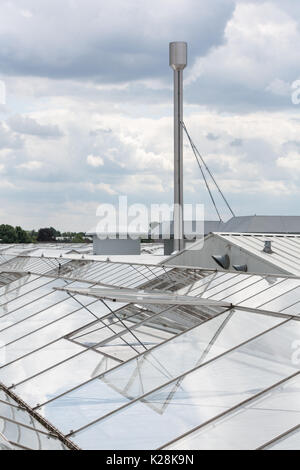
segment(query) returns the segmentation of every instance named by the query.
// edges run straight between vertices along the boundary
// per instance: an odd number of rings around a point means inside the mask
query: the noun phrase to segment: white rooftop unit
[[[141,233],[129,233],[121,232],[114,234],[102,234],[96,231],[88,233],[93,239],[93,253],[96,255],[140,255],[141,251],[141,238],[147,238],[149,234]]]

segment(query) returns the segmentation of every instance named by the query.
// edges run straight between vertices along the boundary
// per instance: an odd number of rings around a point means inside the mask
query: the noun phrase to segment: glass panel
[[[209,289],[215,287],[231,278],[236,276],[237,274],[226,273],[222,273],[218,272],[220,273],[215,273],[208,277],[194,283],[190,292],[190,295],[195,296],[199,296],[207,289]],[[185,291],[180,290],[179,293],[185,293]]]
[[[32,379],[14,388],[16,393],[27,403],[33,407],[37,406],[70,389],[103,373],[107,370],[112,368],[119,363],[98,353],[93,351],[87,351],[82,354],[48,371],[43,373]]]
[[[197,325],[221,312],[223,309],[216,313],[208,312],[202,307],[190,307],[186,308],[179,306],[170,309],[166,309],[159,314],[161,307],[153,305],[148,307],[148,311],[153,310],[152,316],[142,323],[134,325],[134,329],[130,320],[124,322],[132,332],[127,332],[122,325],[115,325],[113,327],[119,326],[119,331],[116,331],[118,337],[113,336],[103,344],[96,349],[106,352],[122,360],[126,360],[135,355],[135,352],[141,353],[144,349],[149,349],[171,338],[177,334],[185,331]]]
[[[4,419],[0,418],[0,431],[8,440],[21,445],[30,449],[37,450],[63,450],[63,444],[58,440],[49,436],[25,427],[18,424],[13,423]]]
[[[166,308],[165,306],[155,305],[139,307],[130,305],[126,308],[118,311],[116,314],[117,318],[123,317],[122,322],[114,322],[111,314],[106,317],[103,321],[107,326],[105,329],[102,322],[98,322],[99,327],[94,323],[87,328],[87,332],[81,331],[72,338],[83,344],[89,346],[95,346],[98,350],[117,358],[125,360],[168,339],[177,334],[195,326],[223,311],[218,307],[215,312],[203,307],[180,307]],[[137,315],[129,317],[130,311],[139,312]]]
[[[70,338],[84,344],[94,345],[98,344],[101,340],[101,330],[106,328],[106,326],[112,327],[115,323],[120,324],[120,319],[124,321],[124,320],[129,319],[133,322],[133,326],[137,322],[149,318],[150,314],[154,314],[152,312],[148,312],[148,310],[139,308],[133,305],[131,305],[115,312],[115,315],[110,313],[102,318],[102,321],[95,321],[90,325],[79,331],[74,333]],[[95,308],[91,309],[94,305],[88,309],[95,311]],[[99,332],[100,334],[100,340],[99,337]]]
[[[17,403],[2,390],[0,392],[0,399],[5,401],[5,403],[0,401],[0,430],[7,439],[10,439],[21,445],[36,449],[58,449],[62,450],[64,447],[57,439],[49,437],[47,429],[28,413],[23,409],[20,408]],[[28,426],[33,429],[28,429],[23,426]],[[0,441],[0,450],[1,448],[1,439]]]
[[[4,391],[0,389],[0,400],[4,401],[8,401],[8,397]]]
[[[121,335],[123,336],[110,341],[105,345],[96,349],[102,352],[108,354],[117,359],[121,359],[121,360],[125,361],[138,355],[148,350],[140,344],[130,333]]]
[[[90,297],[84,297],[84,303],[81,298],[79,303],[75,300],[80,296],[75,296],[75,298],[70,297],[67,293],[59,291],[53,291],[53,292],[32,303],[25,307],[21,308],[5,317],[6,321],[5,324],[2,320],[2,332],[0,332],[0,340],[3,345],[7,345],[11,342],[23,337],[28,334],[32,334],[37,330],[48,325],[72,312],[80,310],[82,304],[87,306],[87,324],[89,319],[95,319],[95,316],[90,314],[90,312],[97,312],[97,319],[102,315],[107,315],[109,310],[100,302]],[[50,304],[54,304],[51,308],[45,309]],[[14,324],[10,323],[17,322]]]
[[[298,371],[298,366],[293,365],[291,358],[291,345],[300,335],[300,322],[290,321],[286,324],[282,325],[221,358],[188,374],[181,379],[175,381],[140,400],[127,406],[119,411],[72,436],[72,440],[82,448],[89,449],[150,449],[157,448],[199,425],[293,374]]]
[[[33,418],[24,410],[15,406],[13,406],[7,403],[4,403],[0,402],[0,417],[3,418],[7,418],[9,419],[28,426],[33,427],[37,429],[46,432],[48,431],[37,421]]]
[[[299,316],[300,316],[300,303],[298,303],[294,305],[283,310],[282,313],[290,315]]]
[[[0,297],[0,302],[1,308],[3,308],[2,306],[7,303],[26,294],[27,293],[36,289],[51,282],[51,279],[43,277],[40,277],[30,282],[13,290],[8,292]],[[2,311],[1,313],[0,313],[2,316]]]
[[[246,306],[252,307],[251,300],[253,300],[248,298],[255,296],[261,292],[274,285],[282,281],[282,278],[267,277],[266,279],[263,279],[256,283],[255,283],[248,287],[244,288],[239,291],[232,294],[229,299],[232,304],[236,305],[242,302],[246,299],[249,299]],[[254,297],[254,301],[255,299],[257,297]]]
[[[91,321],[93,317],[85,308],[70,314],[66,317],[57,321],[56,322],[41,329],[5,347],[5,356],[7,364],[33,351],[46,345],[51,342],[61,338],[76,329]]]
[[[23,337],[28,334],[32,334],[40,328],[52,323],[70,313],[81,309],[80,305],[74,300],[68,297],[63,301],[39,313],[35,314],[35,310],[32,310],[32,317],[25,319],[25,321],[20,321],[12,325],[7,326],[0,334],[0,340],[3,345],[7,345],[11,342]],[[22,320],[23,314],[23,308],[19,312],[20,320]],[[61,295],[56,296],[55,292],[52,300],[61,298]],[[35,308],[39,308],[37,304]],[[27,308],[25,313],[28,313]]]
[[[96,317],[100,318],[108,314],[109,309],[114,312],[115,311],[119,310],[121,308],[126,304],[118,302],[113,302],[106,300],[105,301],[105,306],[104,303],[98,300],[98,301],[94,303],[89,306],[89,310],[94,313]],[[115,317],[116,316],[111,313],[110,314],[110,319],[114,319]]]
[[[67,340],[62,339],[49,346],[47,346],[40,350],[10,365],[2,367],[0,370],[0,380],[9,387],[14,384],[16,384],[56,364],[78,353],[86,351],[86,349]]]
[[[296,288],[296,289],[281,295],[281,296],[263,305],[263,309],[275,312],[280,312],[290,306],[298,302],[300,298],[300,288]],[[300,312],[299,305],[298,307],[298,312]],[[287,313],[286,311],[283,313]]]
[[[252,298],[241,303],[241,305],[246,306],[253,308],[257,308],[278,296],[294,288],[294,287],[298,287],[300,283],[300,279],[287,279],[282,282],[277,284],[272,287],[261,293],[256,295],[255,298]]]
[[[56,426],[64,432],[68,432],[71,425],[78,428],[107,413],[117,408],[128,401],[154,389],[219,355],[260,333],[278,324],[280,320],[274,317],[236,311],[232,313],[227,312],[185,333],[131,361],[119,367],[114,370],[43,407],[40,412]],[[90,397],[88,403],[85,397]]]
[[[247,287],[251,286],[256,283],[263,278],[260,277],[262,276],[250,275],[243,275],[242,277],[242,281],[239,282],[231,287],[226,288],[226,290],[220,292],[220,293],[213,295],[213,299],[216,300],[223,300],[229,298],[229,300],[231,300],[231,296],[236,293]]]
[[[221,450],[254,450],[262,446],[265,442],[269,442],[277,436],[296,426],[300,421],[300,377],[288,381],[279,387],[274,389],[258,399],[254,400],[223,417],[183,438],[166,447],[166,449],[174,449]]]
[[[16,289],[16,290],[20,289],[24,285],[29,283],[36,279],[39,276],[27,274],[12,282],[8,285],[4,286],[0,288],[0,303],[2,303],[2,298],[1,296],[11,291]]]
[[[63,287],[67,284],[63,280],[57,279],[47,284],[27,293],[27,294],[21,296],[16,298],[10,302],[1,306],[0,307],[0,316],[6,315],[12,312],[37,300],[40,300],[44,296],[53,292],[53,287]]]
[[[3,344],[7,344],[16,339],[23,336],[28,333],[32,332],[43,325],[49,323],[57,318],[59,318],[70,311],[80,308],[73,299],[70,299],[65,293],[59,292],[54,292],[12,313],[7,317],[1,321],[0,342]]]
[[[235,274],[230,277],[226,276],[226,280],[220,284],[214,287],[209,286],[205,291],[202,296],[202,297],[207,298],[214,297],[214,295],[216,295],[221,292],[226,292],[226,290],[242,281],[244,278],[244,276],[240,274]]]
[[[0,450],[14,450],[12,449],[16,450],[14,448],[8,441],[4,439],[4,438],[0,433]]]
[[[272,444],[271,444],[264,449],[267,450],[300,450],[300,428],[290,433],[286,436]]]

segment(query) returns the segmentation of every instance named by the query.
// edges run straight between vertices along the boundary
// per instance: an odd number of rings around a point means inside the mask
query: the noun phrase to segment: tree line
[[[53,242],[60,241],[64,242],[83,243],[91,241],[86,238],[86,234],[83,232],[62,232],[58,231],[52,227],[46,228],[41,228],[37,231],[33,230],[29,231],[24,230],[19,226],[14,227],[3,223],[0,227],[0,244],[16,244],[18,243],[25,244],[41,242]]]

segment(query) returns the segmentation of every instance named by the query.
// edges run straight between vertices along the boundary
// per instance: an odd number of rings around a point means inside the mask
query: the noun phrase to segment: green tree
[[[0,243],[8,244],[13,243],[17,243],[18,241],[18,237],[15,228],[9,225],[2,224],[1,226],[0,224]]]
[[[24,243],[22,244],[31,243],[32,240],[29,234],[19,226],[18,225],[15,229],[16,235],[17,235],[18,243]]]
[[[49,228],[43,228],[39,229],[37,239],[38,242],[51,242],[55,241],[56,237],[56,230],[51,227]]]
[[[61,236],[61,232],[56,230],[55,228],[51,227],[50,228],[51,232],[52,231],[54,238],[59,237]]]
[[[85,239],[84,238],[84,234],[80,233],[78,233],[72,238],[72,242],[75,243],[84,243]]]

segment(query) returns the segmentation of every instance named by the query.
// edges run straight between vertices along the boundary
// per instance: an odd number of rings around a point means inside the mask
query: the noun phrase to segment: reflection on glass
[[[188,374],[179,381],[175,380],[170,384],[116,412],[107,418],[96,423],[75,434],[72,438],[79,446],[88,449],[151,449],[159,447],[243,401],[268,388],[298,371],[298,367],[292,364],[291,357],[291,342],[300,337],[300,326],[299,322],[290,321],[271,331],[224,356]]]
[[[100,378],[88,383],[43,407],[43,415],[66,433],[73,422],[73,427],[78,428],[100,417],[133,399],[158,387],[236,346],[256,335],[280,323],[282,320],[271,316],[257,315],[251,312],[234,311],[225,313],[177,337],[112,371],[105,374]]]
[[[300,422],[300,378],[299,376],[286,382],[282,385],[268,392],[260,398],[252,401],[208,425],[196,431],[166,447],[166,449],[170,449],[225,450],[254,450],[271,441],[277,436],[294,427]]]
[[[265,450],[300,450],[300,428],[298,427],[297,429],[291,432],[282,438],[266,447],[265,446]]]

